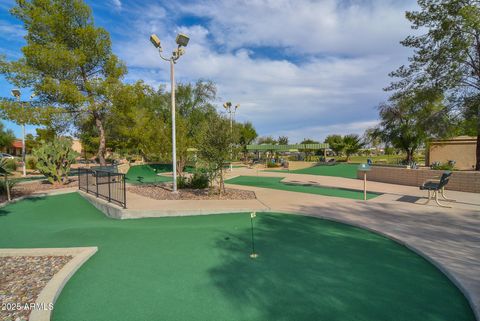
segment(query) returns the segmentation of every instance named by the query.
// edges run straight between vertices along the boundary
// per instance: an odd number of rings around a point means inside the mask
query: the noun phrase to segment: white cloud
[[[308,137],[320,139],[331,133],[359,133],[366,128],[376,124],[377,112],[375,106],[387,96],[382,90],[389,82],[387,73],[405,62],[408,53],[397,43],[410,32],[408,22],[403,18],[405,8],[413,2],[353,0],[340,2],[331,0],[317,1],[239,1],[218,1],[208,0],[195,4],[184,3],[179,7],[171,8],[152,5],[146,10],[147,14],[130,24],[131,36],[127,42],[114,42],[116,51],[127,63],[130,68],[129,81],[143,79],[152,85],[169,84],[169,65],[158,58],[158,53],[148,41],[149,33],[157,33],[162,40],[167,56],[173,48],[175,33],[181,31],[192,37],[185,53],[176,66],[177,81],[194,81],[201,78],[214,80],[218,86],[219,106],[224,99],[241,104],[236,119],[252,121],[261,135],[269,134],[274,135],[287,134],[294,141]],[[172,11],[206,18],[210,22],[186,27],[181,25]],[[257,46],[267,46],[273,54],[256,55]],[[300,54],[297,60],[293,55],[294,50]]]
[[[122,8],[122,4],[121,0],[112,0],[113,5],[114,5],[117,10],[121,10]]]

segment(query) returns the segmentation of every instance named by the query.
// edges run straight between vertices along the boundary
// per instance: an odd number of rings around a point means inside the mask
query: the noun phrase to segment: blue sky
[[[225,101],[241,104],[236,120],[253,122],[260,135],[287,135],[293,143],[308,137],[322,141],[327,134],[362,133],[368,127],[374,126],[378,120],[377,105],[388,96],[382,89],[389,83],[388,73],[407,61],[410,52],[398,43],[411,32],[408,21],[404,17],[404,11],[417,8],[414,0],[216,0],[190,1],[137,1],[115,0],[94,1],[88,0],[88,4],[92,7],[96,24],[107,29],[111,33],[114,51],[130,68],[125,81],[132,82],[142,79],[153,86],[169,83],[169,65],[161,61],[149,41],[149,35],[154,32],[161,38],[166,52],[172,51],[176,32],[185,32],[191,39],[185,54],[176,66],[177,81],[188,82],[202,78],[215,81],[218,88],[218,108]],[[0,0],[0,53],[12,59],[19,58],[24,32],[21,24],[7,12],[15,3],[10,0]],[[12,86],[0,77],[0,96],[9,97]],[[20,127],[6,121],[7,126],[20,136]],[[28,126],[26,131],[34,133],[34,127]]]

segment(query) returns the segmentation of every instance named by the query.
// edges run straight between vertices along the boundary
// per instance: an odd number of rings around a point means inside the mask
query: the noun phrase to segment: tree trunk
[[[101,166],[105,166],[106,164],[105,156],[106,150],[106,146],[105,131],[101,120],[96,113],[95,115],[94,113],[95,122],[97,129],[99,133],[99,144],[98,151],[97,155]]]
[[[406,158],[407,165],[411,163],[413,160],[413,150],[407,149],[407,160]]]
[[[7,193],[7,200],[10,201],[11,201],[10,189],[8,181],[8,176],[5,172],[5,185]]]

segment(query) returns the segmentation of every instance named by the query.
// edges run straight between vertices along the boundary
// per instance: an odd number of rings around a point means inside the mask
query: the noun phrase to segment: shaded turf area
[[[239,176],[225,181],[225,183],[239,185],[259,187],[280,190],[328,196],[329,196],[363,200],[363,191],[359,190],[346,189],[330,187],[323,187],[315,185],[296,184],[292,183],[282,182],[283,177],[272,177],[250,176]],[[381,195],[380,193],[367,192],[367,199],[371,199]]]
[[[358,176],[356,176],[358,164],[339,163],[334,165],[320,165],[302,169],[288,171],[289,173],[304,174],[339,177],[350,178],[354,179]],[[277,170],[270,170],[273,172],[277,172]],[[283,171],[287,172],[287,170],[280,170],[281,172]]]
[[[77,194],[74,193],[22,201],[0,209],[0,247],[5,248],[89,246],[98,246],[99,251],[77,271],[64,288],[55,306],[52,320],[117,320],[359,320],[403,320],[408,321],[475,320],[470,307],[460,292],[446,277],[427,261],[404,247],[386,238],[358,228],[310,217],[270,213],[258,213],[254,223],[256,247],[259,256],[257,260],[250,259],[251,243],[250,217],[249,213],[131,220],[115,220],[107,218]]]
[[[171,177],[162,176],[157,174],[172,172],[173,169],[171,164],[149,164],[147,165],[139,165],[131,166],[126,175],[126,179],[127,183],[135,184],[150,183],[157,183],[173,181]]]
[[[147,164],[145,165],[136,165],[131,167],[126,174],[126,179],[127,183],[136,184],[146,184],[168,182],[172,181],[172,177],[167,176],[157,175],[163,173],[172,172],[173,168],[171,164]],[[192,173],[195,171],[195,167],[191,166],[186,166],[183,171],[187,173]],[[232,168],[239,168],[245,166],[239,166],[237,165]],[[230,168],[227,165],[226,168]]]

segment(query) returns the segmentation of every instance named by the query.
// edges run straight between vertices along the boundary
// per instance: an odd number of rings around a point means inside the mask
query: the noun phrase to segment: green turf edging
[[[250,260],[251,242],[250,213],[129,220],[114,220],[106,217],[76,193],[62,195],[25,200],[0,209],[0,247],[9,248],[98,246],[98,252],[77,271],[66,285],[58,299],[53,312],[53,320],[114,320],[118,321],[137,320],[342,320],[347,321],[366,320],[373,321],[396,320],[474,321],[474,315],[466,299],[444,274],[423,258],[397,243],[380,235],[352,226],[312,217],[274,213],[258,213],[254,222],[256,247],[259,256],[257,260]]]
[[[279,190],[304,193],[328,196],[362,200],[364,196],[362,191],[358,190],[312,185],[307,185],[282,182],[283,177],[272,177],[250,176],[239,176],[225,181],[224,183],[241,185],[274,189]],[[367,192],[367,200],[383,194],[371,192]]]
[[[306,174],[313,175],[328,176],[348,178],[357,179],[357,170],[358,164],[340,163],[336,163],[338,164],[318,165],[308,168],[293,170],[265,170],[271,172],[285,172],[297,174]]]

